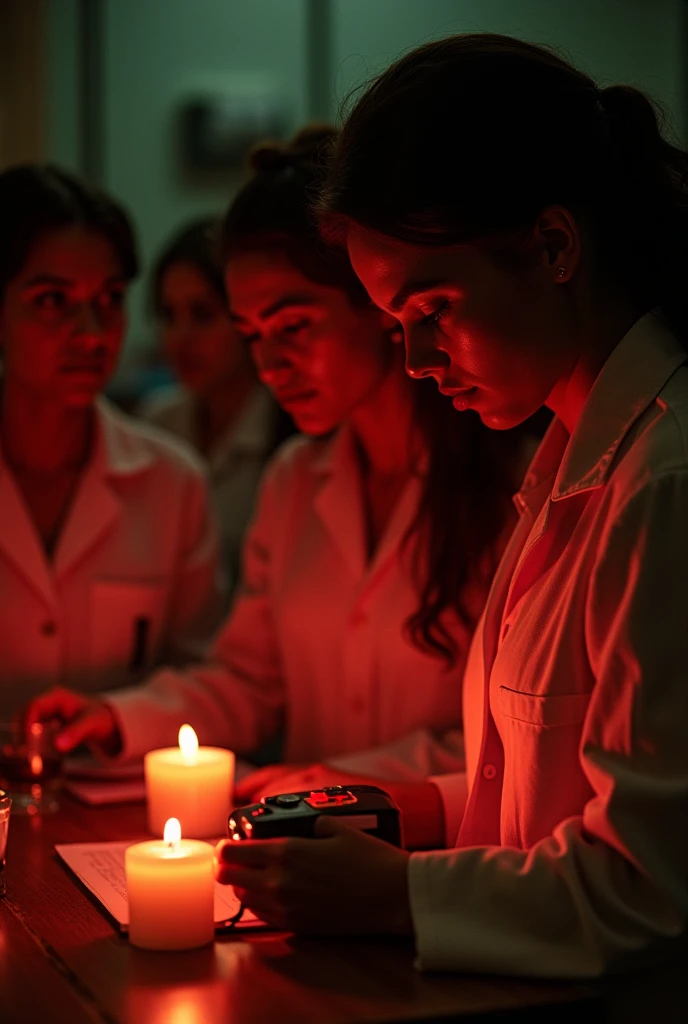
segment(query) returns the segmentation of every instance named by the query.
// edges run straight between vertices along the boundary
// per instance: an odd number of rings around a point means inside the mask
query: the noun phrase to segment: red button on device
[[[309,798],[307,802],[313,805],[327,804],[329,799],[327,794],[323,791],[312,791]]]

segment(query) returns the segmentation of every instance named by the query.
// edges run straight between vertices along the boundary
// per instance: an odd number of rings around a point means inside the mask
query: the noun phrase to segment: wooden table
[[[211,948],[185,953],[154,953],[138,950],[116,934],[111,924],[58,859],[53,848],[56,842],[111,840],[142,836],[146,825],[142,805],[102,809],[85,808],[63,795],[59,813],[45,818],[11,817],[6,874],[7,894],[0,902],[0,1023],[7,1024],[220,1024],[357,1024],[367,1022],[529,1021],[582,1021],[586,1024],[605,1019],[605,998],[588,987],[500,978],[421,974],[414,969],[412,944],[400,941],[301,939],[279,933],[219,937]]]

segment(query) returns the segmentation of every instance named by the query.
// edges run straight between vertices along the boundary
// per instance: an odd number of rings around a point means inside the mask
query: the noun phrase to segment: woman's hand
[[[62,688],[55,688],[34,699],[27,707],[24,714],[27,727],[35,722],[53,719],[61,720],[65,727],[56,735],[55,744],[60,752],[67,753],[84,742],[98,746],[108,755],[115,756],[121,748],[121,740],[117,721],[111,708],[102,700]]]
[[[239,841],[223,840],[216,848],[216,877],[221,883],[233,885],[240,900],[262,920],[274,927],[304,933],[331,934],[413,934],[407,879],[409,853],[351,827],[333,816],[321,815],[315,823],[316,839],[284,838],[280,839]]]
[[[350,784],[360,784],[377,785],[384,789],[384,782],[347,772],[336,770],[325,765],[287,764],[276,764],[257,769],[235,786],[235,805],[258,802],[264,796],[313,790],[328,786]]]

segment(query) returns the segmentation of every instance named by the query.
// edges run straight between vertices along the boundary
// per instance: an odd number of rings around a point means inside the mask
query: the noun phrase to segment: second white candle
[[[226,835],[227,821],[233,795],[235,760],[233,752],[221,748],[198,746],[196,734],[190,726],[184,725],[179,732],[179,747],[154,750],[144,756],[149,833],[162,836],[166,821],[173,816],[180,820],[183,836],[197,838],[212,838]]]

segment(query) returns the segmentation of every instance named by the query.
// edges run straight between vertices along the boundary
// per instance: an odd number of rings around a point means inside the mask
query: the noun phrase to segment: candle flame
[[[197,760],[198,749],[199,745],[197,736],[193,728],[189,724],[185,724],[179,729],[178,740],[183,759],[186,764],[195,764]]]
[[[169,818],[164,827],[164,835],[163,833],[164,842],[171,846],[180,844],[181,838],[181,825],[179,819],[175,818]]]

